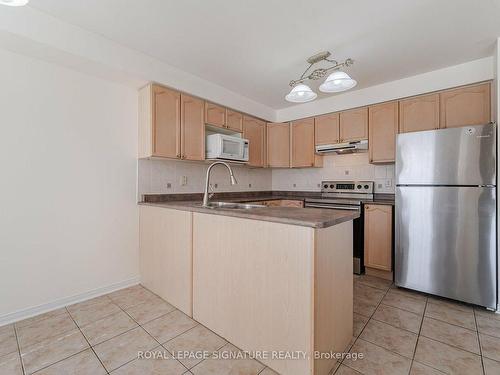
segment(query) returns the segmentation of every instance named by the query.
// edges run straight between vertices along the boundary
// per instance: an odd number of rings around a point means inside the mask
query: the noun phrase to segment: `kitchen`
[[[0,19],[3,26],[0,48],[5,105],[1,113],[6,136],[0,149],[4,151],[2,289],[0,308],[0,374],[102,373],[233,374],[497,374],[500,370],[496,180],[499,50],[498,3],[486,0],[476,7],[465,1],[441,3],[381,1],[378,8],[363,1],[362,25],[354,31],[340,14],[352,13],[357,4],[313,3],[314,17],[296,1],[286,5],[295,17],[284,17],[277,2],[264,6],[216,1],[217,5],[147,1],[143,4],[112,1],[0,0]],[[250,26],[257,16],[278,23],[272,36],[253,26],[243,33],[239,23]],[[202,20],[209,15],[214,26],[201,40]],[[398,34],[380,27],[399,18]],[[147,22],[148,28],[130,27],[132,20]],[[306,27],[316,17],[320,20],[318,30]],[[335,11],[333,24],[322,9]],[[392,57],[382,54],[383,49],[399,52]],[[323,44],[313,40],[331,34]],[[234,35],[222,32],[231,24]],[[230,47],[235,53],[219,58]],[[467,19],[470,31],[459,27]],[[193,20],[188,32],[184,19]],[[308,22],[296,25],[299,15]],[[420,17],[430,18],[424,28]]]

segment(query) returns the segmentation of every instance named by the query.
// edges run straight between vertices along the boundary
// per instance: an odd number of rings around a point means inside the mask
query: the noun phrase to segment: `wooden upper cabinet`
[[[266,126],[265,122],[252,117],[247,116],[243,116],[243,138],[248,139],[249,141],[249,160],[248,165],[256,167],[265,167],[265,138]]]
[[[291,122],[291,167],[313,167],[315,158],[314,139],[314,118],[309,118],[300,120]]]
[[[226,109],[223,107],[209,102],[205,102],[205,122],[210,125],[218,127],[226,127]]]
[[[339,113],[332,113],[319,116],[315,117],[315,145],[334,144],[339,142]]]
[[[359,140],[368,139],[368,108],[366,107],[340,112],[340,142],[343,142]]]
[[[152,156],[176,158],[180,156],[180,93],[154,84],[151,88],[152,101]]]
[[[473,125],[485,124],[491,122],[490,91],[490,82],[486,83],[449,90],[440,93],[440,120],[441,128],[448,128]]]
[[[239,132],[242,132],[243,122],[243,116],[241,113],[228,109],[226,111],[226,127],[231,130]]]
[[[371,106],[369,108],[369,157],[371,163],[378,163],[395,162],[395,139],[398,129],[398,101],[394,101]]]
[[[181,94],[181,130],[182,134],[181,139],[181,159],[192,160],[205,160],[205,135],[204,112],[204,100],[183,94]]]
[[[267,129],[267,163],[269,167],[290,167],[290,123],[268,123],[266,127]]]
[[[439,129],[439,95],[437,92],[436,94],[424,95],[411,98],[405,99],[399,101],[399,132],[402,133],[420,131]]]
[[[369,204],[365,205],[364,228],[365,226],[364,245],[364,266],[386,271],[392,271],[392,206],[386,205]]]

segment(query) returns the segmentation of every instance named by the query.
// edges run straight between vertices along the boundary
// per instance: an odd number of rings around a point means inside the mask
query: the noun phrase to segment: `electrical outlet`
[[[172,184],[171,183],[167,183],[167,189],[171,189],[172,188]]]
[[[345,175],[349,175],[350,171],[349,173],[349,170],[346,170],[344,171]]]
[[[379,183],[377,183],[377,187],[378,189],[382,189],[383,188],[383,184]]]
[[[218,187],[218,183],[214,183],[213,186],[214,189],[217,189]]]
[[[248,187],[251,188],[252,186],[251,182],[250,184],[249,182]]]
[[[187,176],[181,176],[179,180],[179,184],[182,186],[186,186],[187,184]]]
[[[294,189],[296,186],[295,182],[293,185]]]
[[[392,185],[392,180],[388,179],[390,180],[386,180],[385,183],[385,187],[391,187]]]

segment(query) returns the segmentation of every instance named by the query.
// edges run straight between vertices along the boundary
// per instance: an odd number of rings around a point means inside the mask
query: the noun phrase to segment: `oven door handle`
[[[305,207],[318,208],[337,209],[342,210],[346,210],[359,211],[360,209],[359,207],[339,206],[327,205],[323,204],[307,203],[306,202]]]

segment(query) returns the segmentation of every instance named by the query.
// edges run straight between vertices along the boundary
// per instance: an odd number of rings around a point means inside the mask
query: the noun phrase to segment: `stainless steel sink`
[[[267,207],[265,205],[255,204],[238,203],[234,202],[219,202],[215,201],[217,202],[209,202],[207,208],[214,209],[248,209],[263,208]]]

